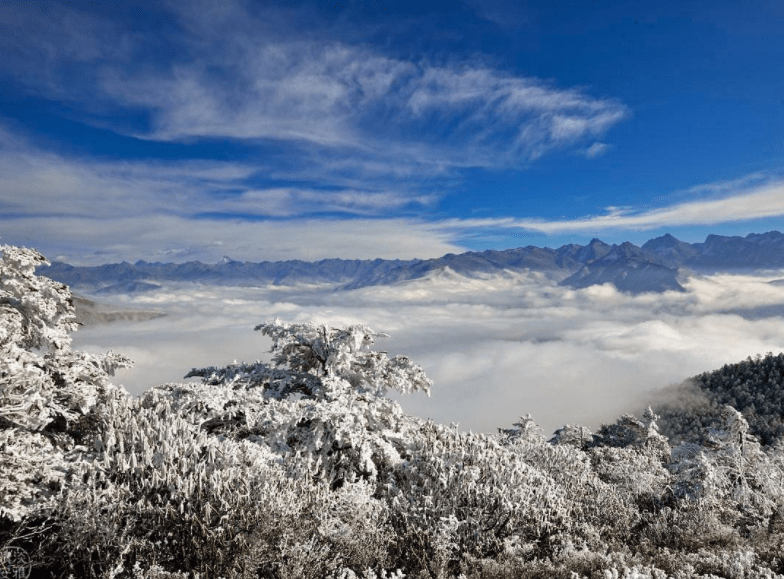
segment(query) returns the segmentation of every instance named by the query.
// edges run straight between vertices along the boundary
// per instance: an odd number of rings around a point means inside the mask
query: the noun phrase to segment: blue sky
[[[686,241],[701,241],[709,233],[741,235],[784,227],[784,6],[778,1],[643,2],[617,1],[514,2],[503,0],[283,3],[224,0],[217,2],[0,2],[0,242],[35,246],[50,258],[85,264],[125,260],[216,261],[226,254],[241,260],[400,257],[433,257],[464,250],[587,242],[592,238],[639,243],[668,231]]]

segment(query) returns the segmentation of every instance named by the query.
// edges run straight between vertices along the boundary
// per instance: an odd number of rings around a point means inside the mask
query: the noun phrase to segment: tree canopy
[[[784,353],[774,354],[770,352],[764,356],[758,355],[735,364],[728,364],[717,370],[700,374],[689,379],[680,386],[674,400],[658,405],[657,410],[663,417],[662,432],[675,441],[706,442],[706,436],[714,422],[718,420],[724,406],[729,405],[741,412],[748,423],[751,431],[764,445],[774,445],[784,438]]]

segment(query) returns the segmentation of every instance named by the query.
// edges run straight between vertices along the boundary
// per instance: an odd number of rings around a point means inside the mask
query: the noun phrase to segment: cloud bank
[[[724,275],[690,280],[686,293],[623,295],[608,285],[575,290],[554,286],[542,276],[515,274],[484,279],[469,279],[441,272],[422,280],[337,293],[328,286],[304,286],[289,288],[238,288],[182,287],[124,299],[127,305],[170,312],[168,317],[134,324],[117,324],[83,329],[75,335],[75,346],[102,352],[110,348],[135,358],[138,366],[117,376],[134,394],[163,381],[178,381],[191,367],[226,364],[236,360],[264,359],[270,343],[251,330],[255,324],[274,318],[335,324],[362,323],[392,336],[377,343],[378,349],[410,356],[435,380],[432,397],[401,397],[405,410],[443,423],[458,422],[464,430],[489,431],[512,424],[521,415],[530,412],[548,434],[565,423],[581,423],[595,427],[626,412],[637,412],[655,395],[652,391],[761,352],[784,350],[784,290],[767,282],[774,277]],[[754,310],[780,308],[776,317],[754,317]]]

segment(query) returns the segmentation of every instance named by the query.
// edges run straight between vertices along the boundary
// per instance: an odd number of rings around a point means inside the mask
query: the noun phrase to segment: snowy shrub
[[[282,576],[323,577],[343,564],[371,565],[384,555],[387,538],[383,531],[384,512],[378,505],[368,504],[367,491],[351,489],[335,494],[324,485],[315,485],[300,475],[302,461],[281,461],[263,446],[246,441],[221,440],[175,413],[164,397],[156,404],[127,398],[113,399],[106,409],[108,424],[79,481],[70,486],[58,508],[56,543],[51,544],[49,558],[81,576],[101,576],[101,570],[129,571],[134,564],[153,562],[168,572],[183,570],[197,572],[209,577],[232,576],[264,569]],[[367,540],[377,535],[375,552]]]
[[[630,528],[636,515],[636,511],[619,488],[603,480],[592,464],[592,456],[570,444],[545,444],[516,439],[503,441],[514,454],[527,464],[535,468],[546,475],[566,491],[569,501],[569,510],[572,528],[570,537],[575,540],[579,538],[595,546],[603,540],[618,534],[618,530]]]
[[[570,515],[572,507],[568,492],[545,474],[526,463],[510,449],[502,445],[496,438],[487,435],[464,433],[432,423],[423,425],[407,459],[394,474],[394,484],[384,487],[383,494],[393,507],[396,532],[405,539],[403,559],[421,559],[421,565],[432,570],[435,577],[443,573],[445,567],[453,568],[465,554],[484,557],[496,555],[504,551],[510,539],[523,544],[535,544],[537,549],[545,550],[552,535],[574,532]]]

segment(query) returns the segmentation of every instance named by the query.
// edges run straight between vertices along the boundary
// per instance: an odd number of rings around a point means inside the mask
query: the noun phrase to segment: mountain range
[[[505,270],[543,272],[561,285],[576,288],[611,283],[620,291],[635,294],[646,292],[684,291],[683,282],[689,275],[784,268],[784,235],[776,230],[761,234],[750,234],[745,237],[709,235],[703,243],[686,243],[669,234],[649,240],[640,247],[628,242],[610,245],[594,238],[588,245],[568,244],[556,249],[531,246],[514,249],[448,254],[439,258],[423,260],[359,260],[329,259],[313,262],[297,260],[284,261],[240,262],[227,257],[215,264],[192,261],[181,264],[139,261],[133,264],[126,262],[93,266],[73,266],[59,261],[38,269],[37,273],[67,284],[77,290],[94,294],[133,293],[157,290],[163,283],[186,282],[239,286],[290,285],[301,283],[330,283],[347,290],[376,285],[386,285],[421,278],[432,273],[448,269],[461,275],[470,276],[499,273]]]

